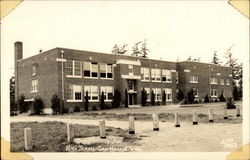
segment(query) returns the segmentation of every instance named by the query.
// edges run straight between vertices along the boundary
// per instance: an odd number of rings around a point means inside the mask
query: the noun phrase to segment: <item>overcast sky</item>
[[[232,50],[234,56],[243,62],[249,51],[248,42],[249,33],[248,32],[248,19],[242,15],[225,1],[192,1],[185,2],[177,1],[170,1],[166,2],[160,1],[139,1],[135,2],[129,1],[104,1],[100,2],[80,1],[55,1],[51,2],[47,1],[25,1],[2,20],[2,54],[8,56],[9,62],[4,62],[6,69],[13,68],[14,41],[22,41],[24,45],[24,58],[37,54],[41,48],[44,51],[57,47],[63,47],[76,49],[110,53],[114,44],[122,45],[127,43],[130,51],[133,43],[146,39],[150,50],[149,58],[160,59],[171,61],[176,61],[179,56],[179,60],[185,60],[190,56],[197,58],[201,57],[201,61],[210,63],[215,49],[221,59],[227,49],[233,45]]]

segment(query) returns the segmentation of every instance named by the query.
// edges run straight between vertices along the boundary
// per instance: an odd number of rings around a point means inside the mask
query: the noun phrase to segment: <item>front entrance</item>
[[[135,105],[136,103],[136,93],[129,93],[128,96],[129,105]]]

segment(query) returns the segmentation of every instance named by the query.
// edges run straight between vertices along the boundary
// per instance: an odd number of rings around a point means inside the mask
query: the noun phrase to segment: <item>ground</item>
[[[84,112],[62,115],[30,116],[22,115],[11,117],[11,139],[16,139],[13,137],[22,137],[21,133],[24,127],[32,126],[32,122],[36,122],[44,128],[52,127],[49,125],[44,125],[50,121],[58,121],[50,123],[56,123],[60,122],[77,124],[86,130],[82,132],[80,137],[92,137],[91,140],[92,144],[87,144],[90,146],[94,146],[111,147],[105,142],[101,144],[98,135],[98,125],[100,119],[105,119],[106,125],[108,129],[112,128],[112,132],[109,133],[107,137],[123,137],[124,145],[113,144],[113,147],[130,147],[135,151],[170,152],[183,152],[188,151],[199,152],[222,152],[226,151],[230,152],[241,146],[242,142],[242,117],[236,117],[236,109],[227,110],[228,120],[224,120],[224,109],[225,103],[211,103],[201,107],[200,103],[193,107],[187,106],[177,108],[177,106],[157,106],[138,108],[130,108],[96,111]],[[128,116],[132,115],[136,117],[135,126],[136,135],[128,135]],[[152,116],[153,112],[159,114],[160,127],[160,131],[153,131]],[[215,123],[208,123],[208,109],[209,107],[213,108]],[[177,110],[180,114],[180,128],[176,128],[174,124],[174,114]],[[193,110],[197,110],[199,125],[192,125],[192,114]],[[19,145],[24,142],[21,139],[14,142]],[[242,109],[242,102],[235,103]],[[89,139],[82,139],[85,141],[89,141]],[[79,145],[75,145],[74,147],[79,147]],[[93,134],[93,130],[97,131]],[[97,149],[93,151],[101,151]],[[19,129],[17,132],[17,125]],[[63,132],[62,135],[67,134]],[[38,125],[33,125],[33,127]]]

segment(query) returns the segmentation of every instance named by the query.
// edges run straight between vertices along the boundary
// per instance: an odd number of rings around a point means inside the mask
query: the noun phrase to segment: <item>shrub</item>
[[[165,105],[166,105],[166,95],[165,91],[163,91],[162,100],[162,104]]]
[[[236,109],[236,107],[233,101],[232,97],[229,97],[226,105],[227,105],[227,109]]]
[[[204,100],[204,103],[209,103],[210,101],[207,93]]]
[[[84,110],[87,111],[88,111],[89,105],[89,99],[88,92],[87,90],[85,97]]]
[[[239,100],[239,93],[238,88],[239,87],[235,86],[233,88],[233,99],[235,100]]]
[[[126,88],[125,91],[125,107],[128,108],[128,93]]]
[[[104,101],[105,96],[104,98],[104,92],[101,93],[100,104],[100,109],[103,110],[104,108],[105,103],[104,105],[105,102]]]
[[[188,93],[188,103],[193,104],[194,102],[195,97],[194,92],[194,90],[192,88]]]
[[[198,103],[200,102],[196,99],[196,100],[193,102],[197,104]]]
[[[93,105],[92,110],[95,111],[97,110],[97,106],[95,105]]]
[[[178,94],[177,92],[177,97],[178,101],[182,101],[184,98],[184,94],[182,90],[179,90]]]
[[[34,114],[41,114],[42,112],[42,110],[44,106],[42,99],[38,96],[36,96],[33,102]]]
[[[215,99],[214,102],[219,102],[218,99]]]
[[[151,91],[151,105],[154,106],[155,104],[155,95],[153,91]]]
[[[80,112],[80,108],[77,104],[74,108],[74,112]]]
[[[62,113],[69,113],[69,108],[64,107],[62,110]]]
[[[28,108],[28,107],[25,103],[24,101],[25,99],[24,95],[21,95],[18,99],[17,103],[17,107],[21,114],[22,113],[27,112]]]
[[[119,91],[119,90],[116,89],[114,92],[114,95],[112,103],[112,108],[118,108],[120,105],[121,99],[121,95]]]
[[[53,111],[53,114],[58,114],[60,109],[60,98],[55,94],[54,94],[51,99],[51,107]]]
[[[225,102],[226,100],[223,94],[224,93],[222,93],[219,98],[220,103],[221,102]]]
[[[142,106],[146,106],[147,96],[145,89],[143,87],[143,90],[141,92],[141,104]]]

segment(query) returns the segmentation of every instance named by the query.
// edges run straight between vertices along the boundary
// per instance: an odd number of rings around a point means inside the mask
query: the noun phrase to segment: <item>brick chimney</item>
[[[18,60],[22,59],[23,57],[23,46],[22,42],[18,41],[14,43],[14,55],[15,53],[14,57],[15,57],[14,61],[15,69],[15,101],[19,100],[18,99],[19,94],[18,91],[18,86],[19,88],[18,83]]]

